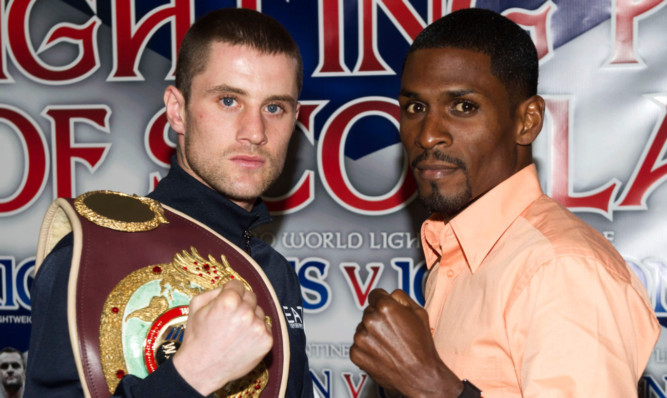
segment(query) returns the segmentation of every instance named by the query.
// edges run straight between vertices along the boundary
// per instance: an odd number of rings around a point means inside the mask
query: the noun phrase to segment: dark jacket
[[[172,161],[172,167],[169,173],[148,196],[203,223],[249,253],[261,267],[271,282],[284,311],[288,311],[288,329],[291,351],[289,375],[286,397],[313,397],[313,391],[305,349],[306,339],[302,322],[293,322],[302,315],[302,301],[299,281],[294,270],[287,260],[265,242],[252,236],[250,232],[253,228],[271,221],[267,208],[261,200],[257,202],[252,211],[248,212],[193,178]],[[73,249],[72,233],[61,240],[44,261],[33,282],[31,293],[32,309],[32,327],[28,360],[25,397],[66,397],[83,396],[73,356],[67,324],[67,285]],[[182,379],[169,360],[143,380],[128,374],[121,381],[114,396],[133,397],[202,397]]]

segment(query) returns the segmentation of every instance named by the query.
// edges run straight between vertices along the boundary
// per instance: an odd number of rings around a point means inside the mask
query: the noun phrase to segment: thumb
[[[209,290],[201,293],[193,297],[189,305],[189,310],[191,314],[197,312],[201,308],[205,306],[218,296],[222,290],[222,288],[217,288],[215,289]]]
[[[391,297],[396,301],[404,306],[409,307],[409,308],[420,307],[416,302],[414,302],[404,290],[398,289],[396,290],[395,290],[391,293]]]

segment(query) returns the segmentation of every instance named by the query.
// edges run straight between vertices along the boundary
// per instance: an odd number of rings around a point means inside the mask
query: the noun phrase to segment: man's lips
[[[240,166],[245,168],[249,168],[253,169],[262,167],[266,162],[264,158],[260,156],[254,155],[235,155],[230,158],[231,161]]]
[[[421,162],[414,168],[417,173],[418,177],[428,180],[433,180],[442,178],[450,176],[461,169],[454,164],[438,162],[437,163],[429,162]]]

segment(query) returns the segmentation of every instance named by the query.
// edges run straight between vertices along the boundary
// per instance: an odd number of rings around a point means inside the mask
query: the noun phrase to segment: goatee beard
[[[472,192],[465,163],[460,159],[451,156],[437,150],[426,150],[411,162],[412,169],[416,169],[419,163],[431,157],[437,160],[444,161],[456,165],[465,176],[465,186],[463,190],[452,196],[446,196],[438,190],[438,185],[434,182],[430,182],[430,194],[424,196],[422,192],[419,193],[419,197],[425,207],[431,212],[436,212],[441,214],[445,219],[449,220],[465,209],[472,200]]]
[[[437,184],[431,182],[431,193],[425,197],[420,193],[419,198],[430,213],[436,212],[441,214],[446,220],[450,220],[467,207],[472,200],[472,194],[470,186],[466,177],[466,185],[464,190],[453,196],[443,196],[438,190]]]

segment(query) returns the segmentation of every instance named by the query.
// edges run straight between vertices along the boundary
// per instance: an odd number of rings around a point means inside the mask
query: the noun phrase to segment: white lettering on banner
[[[0,315],[0,323],[15,324],[30,324],[31,322],[31,316],[27,315]]]
[[[309,357],[318,358],[341,358],[345,359],[349,358],[349,351],[351,344],[347,343],[309,342],[306,346],[306,353]]]
[[[281,244],[288,249],[300,249],[304,248],[313,249],[359,249],[362,245],[364,241],[363,236],[357,232],[350,232],[345,235],[340,232],[320,232],[312,231],[310,232],[286,232],[282,233]]]
[[[421,247],[420,235],[415,235],[409,232],[392,232],[394,233],[381,232],[377,234],[372,231],[369,235],[369,247],[372,249],[409,249]]]
[[[667,363],[667,350],[658,347],[654,349],[654,350],[651,357],[653,362],[663,363]]]
[[[411,232],[369,232],[366,239],[360,232],[320,231],[313,231],[309,232],[282,232],[280,242],[285,249],[339,249],[343,250],[368,248],[373,249],[387,249],[398,250],[420,248],[421,244],[420,236]],[[267,237],[264,234],[259,237],[266,242],[273,245],[275,242],[275,236],[270,233]]]

